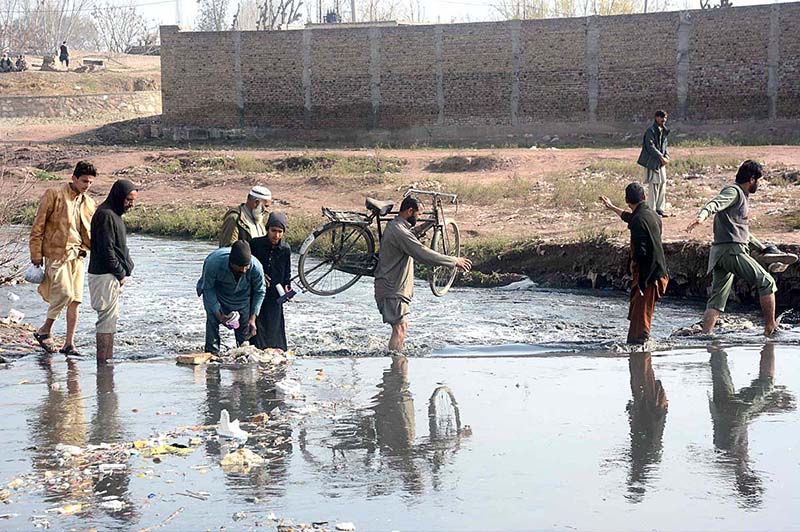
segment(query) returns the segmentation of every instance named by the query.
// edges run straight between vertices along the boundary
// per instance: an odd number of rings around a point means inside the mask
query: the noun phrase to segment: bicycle
[[[392,211],[394,203],[366,198],[365,205],[369,213],[350,211],[335,211],[323,206],[322,213],[330,221],[318,228],[304,240],[299,252],[298,277],[305,290],[317,295],[326,296],[338,294],[351,287],[363,276],[373,276],[378,262],[375,237],[371,229],[372,223],[376,223],[378,244],[382,236],[382,224],[391,220],[399,211]],[[421,239],[432,230],[430,248],[442,254],[456,256],[460,255],[460,230],[455,222],[446,220],[444,210],[444,199],[457,206],[457,195],[409,188],[404,194],[404,198],[411,194],[431,196],[432,210],[428,212],[422,211],[417,225],[411,230]],[[438,266],[431,268],[428,277],[430,287],[434,295],[441,297],[450,289],[457,273],[456,267]]]

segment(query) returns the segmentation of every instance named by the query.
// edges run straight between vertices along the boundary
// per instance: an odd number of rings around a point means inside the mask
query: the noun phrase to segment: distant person
[[[62,65],[65,65],[68,70],[69,68],[69,53],[66,41],[63,41],[60,47],[59,55],[59,59]]]
[[[258,259],[252,256],[249,244],[245,241],[236,241],[233,246],[218,249],[209,254],[204,262],[202,275],[197,284],[197,295],[202,296],[206,315],[205,352],[218,355],[220,351],[220,325],[234,329],[237,346],[241,345],[257,334],[256,321],[266,293],[264,271]],[[233,313],[238,313],[238,320]]]
[[[655,112],[654,122],[646,131],[643,138],[642,149],[637,163],[644,167],[644,184],[648,185],[648,204],[661,217],[669,216],[666,212],[666,186],[667,182],[666,167],[670,161],[668,150],[668,137],[670,130],[666,128],[667,113],[661,109]]]
[[[407,317],[410,312],[410,303],[413,296],[414,260],[433,266],[441,266],[456,267],[464,271],[470,271],[472,264],[468,258],[443,255],[423,245],[412,231],[420,212],[420,203],[415,197],[408,196],[402,201],[398,215],[386,225],[380,244],[378,265],[375,271],[374,290],[376,302],[384,322],[393,326],[388,349],[393,351],[402,353],[407,326]]]
[[[266,229],[264,223],[267,208],[271,205],[272,199],[271,191],[267,188],[262,186],[255,186],[249,192],[246,202],[233,209],[229,210],[225,215],[219,237],[219,247],[229,247],[239,240],[243,240],[249,242],[254,238],[266,236]]]
[[[702,330],[707,335],[714,329],[720,313],[724,311],[735,277],[740,277],[757,289],[760,297],[760,304],[765,322],[764,335],[771,336],[777,328],[775,316],[775,294],[777,290],[775,280],[750,254],[750,245],[760,250],[769,251],[749,232],[749,196],[757,191],[764,170],[757,161],[747,160],[738,169],[734,184],[725,186],[716,197],[707,203],[699,212],[696,219],[686,229],[689,233],[710,217],[714,216],[713,231],[714,237],[709,256],[708,272],[713,274],[711,294],[703,317]],[[787,260],[782,254],[775,255],[767,253],[762,256],[762,260]]]
[[[631,237],[631,267],[632,279],[628,319],[630,323],[627,339],[627,344],[645,344],[649,338],[656,303],[665,293],[669,280],[667,266],[662,244],[662,223],[659,217],[646,202],[646,195],[643,187],[638,183],[630,183],[625,190],[625,200],[631,212],[627,212],[617,207],[606,196],[599,197],[605,206],[620,216],[628,225]]]
[[[95,202],[87,193],[97,174],[94,164],[81,160],[75,167],[70,183],[47,190],[40,203],[31,230],[29,243],[31,262],[35,265],[44,266],[45,278],[38,288],[38,292],[49,305],[45,322],[34,334],[34,338],[47,353],[55,352],[56,348],[51,337],[51,327],[66,307],[66,340],[60,352],[66,355],[79,355],[74,343],[80,305],[83,299],[84,279],[84,259],[90,251],[91,220],[95,212]]]
[[[26,59],[25,59],[24,55],[21,54],[17,59],[15,65],[16,70],[20,72],[21,72],[25,71],[29,69],[29,66]]]
[[[257,321],[258,326],[256,335],[250,342],[260,349],[275,348],[287,351],[287,345],[283,307],[281,290],[285,293],[291,290],[290,282],[291,278],[291,249],[283,238],[288,222],[286,214],[281,212],[271,212],[267,224],[267,236],[255,238],[251,241],[251,248],[253,256],[257,258],[263,266],[266,277],[269,281],[264,300]]]
[[[2,57],[0,60],[0,72],[14,72],[14,67],[12,61],[7,52],[3,52]]]
[[[96,354],[98,362],[104,362],[113,358],[115,332],[120,313],[120,294],[123,286],[132,273],[134,264],[130,256],[127,244],[126,227],[122,218],[123,214],[135,206],[138,193],[135,185],[130,180],[120,179],[114,183],[107,198],[97,209],[91,221],[91,251],[88,272],[88,283],[92,307],[98,314],[96,325]]]

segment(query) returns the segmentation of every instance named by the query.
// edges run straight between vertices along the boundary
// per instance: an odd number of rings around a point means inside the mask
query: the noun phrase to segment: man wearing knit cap
[[[287,227],[287,217],[285,213],[279,212],[271,212],[267,224],[267,236],[253,239],[251,245],[253,256],[257,258],[263,266],[270,283],[260,312],[257,321],[258,326],[256,335],[251,342],[260,349],[277,348],[286,351],[287,346],[282,294],[290,291],[291,267],[291,250],[288,244],[284,242],[283,237]]]
[[[238,347],[257,333],[256,320],[261,308],[266,290],[264,272],[261,264],[257,258],[251,256],[250,244],[243,241],[237,241],[230,247],[221,248],[208,255],[204,262],[202,275],[197,284],[197,294],[202,297],[207,316],[205,338],[205,351],[215,355],[220,353],[220,341],[219,326],[222,324],[234,330]]]
[[[241,240],[249,242],[254,238],[267,235],[264,223],[266,209],[271,205],[272,199],[271,191],[267,188],[262,186],[255,186],[250,191],[247,197],[247,201],[235,208],[229,210],[225,215],[219,237],[219,248],[228,247]]]

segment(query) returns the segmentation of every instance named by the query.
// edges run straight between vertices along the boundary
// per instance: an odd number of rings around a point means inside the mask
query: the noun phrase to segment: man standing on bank
[[[714,214],[713,227],[714,239],[709,255],[708,272],[713,274],[712,291],[703,317],[702,332],[709,335],[714,328],[721,312],[723,312],[733,284],[734,276],[741,277],[758,290],[762,312],[765,322],[764,335],[771,336],[777,328],[775,317],[775,300],[776,284],[773,278],[749,253],[750,243],[758,249],[765,248],[758,240],[750,234],[748,217],[749,205],[749,196],[757,191],[763,171],[761,165],[755,161],[747,160],[741,164],[736,175],[735,184],[725,186],[716,197],[707,203],[699,212],[697,218],[686,229],[689,233]]]
[[[642,149],[637,163],[644,167],[644,184],[648,186],[648,205],[661,217],[669,216],[666,212],[666,186],[667,182],[666,167],[670,161],[668,150],[668,137],[670,130],[666,128],[667,112],[658,109],[655,113],[654,123],[646,131],[643,138]]]
[[[402,352],[408,325],[407,316],[410,311],[409,305],[413,296],[414,260],[433,266],[457,267],[463,271],[470,271],[472,264],[468,258],[442,255],[423,245],[411,229],[416,223],[421,207],[419,201],[410,195],[402,201],[398,215],[386,225],[380,244],[379,259],[375,274],[374,288],[376,303],[385,323],[392,325],[392,332],[388,347],[390,351]]]
[[[69,53],[66,41],[63,41],[59,48],[59,58],[60,62],[66,66],[67,70],[69,69]]]
[[[272,200],[271,190],[262,186],[255,186],[250,190],[246,202],[233,209],[229,210],[225,215],[219,237],[219,247],[230,247],[237,241],[242,240],[249,243],[253,238],[265,236],[266,232],[264,221],[266,210],[271,204]]]
[[[649,339],[655,304],[665,293],[669,280],[666,262],[662,244],[662,224],[660,218],[645,202],[645,190],[639,183],[630,183],[625,190],[625,200],[631,212],[627,212],[615,206],[607,197],[601,196],[600,199],[606,207],[620,216],[628,225],[631,236],[631,265],[632,281],[628,319],[630,324],[627,340],[628,344],[642,345]]]
[[[47,190],[41,201],[31,229],[29,244],[31,261],[36,266],[44,266],[45,278],[38,288],[38,292],[49,305],[45,322],[34,334],[34,338],[47,353],[55,352],[56,348],[51,336],[51,327],[66,307],[66,335],[65,344],[59,351],[69,356],[78,354],[74,344],[74,337],[77,326],[79,306],[82,302],[84,283],[84,259],[90,250],[90,226],[96,203],[86,194],[96,176],[96,169],[92,163],[80,160],[75,167],[70,183]]]
[[[256,320],[261,308],[266,292],[264,273],[261,263],[251,255],[250,245],[244,241],[236,241],[233,246],[217,249],[207,256],[204,262],[202,275],[197,284],[197,295],[203,297],[203,303],[207,316],[205,338],[205,352],[218,355],[220,351],[220,342],[219,325],[234,329],[237,347],[255,335],[257,331]]]
[[[103,363],[113,358],[115,332],[120,313],[120,294],[127,277],[130,277],[134,267],[127,245],[126,227],[122,218],[123,214],[135,206],[138,193],[134,184],[130,180],[121,179],[114,183],[107,198],[97,209],[91,221],[91,252],[88,271],[88,283],[92,307],[98,314],[96,325],[96,354],[98,363]]]
[[[267,224],[267,236],[256,238],[251,241],[251,248],[253,256],[261,262],[269,284],[257,321],[258,326],[256,335],[250,342],[259,349],[276,348],[286,351],[287,345],[283,307],[279,285],[284,292],[290,292],[291,266],[291,250],[288,244],[282,239],[288,223],[286,214],[281,212],[271,212]]]

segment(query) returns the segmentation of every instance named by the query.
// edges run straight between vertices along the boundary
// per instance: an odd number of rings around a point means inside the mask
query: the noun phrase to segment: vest
[[[722,244],[731,243],[748,244],[749,240],[748,197],[742,189],[737,185],[731,185],[725,188],[735,188],[738,193],[737,200],[729,207],[715,214],[713,227],[714,233],[714,244]]]

